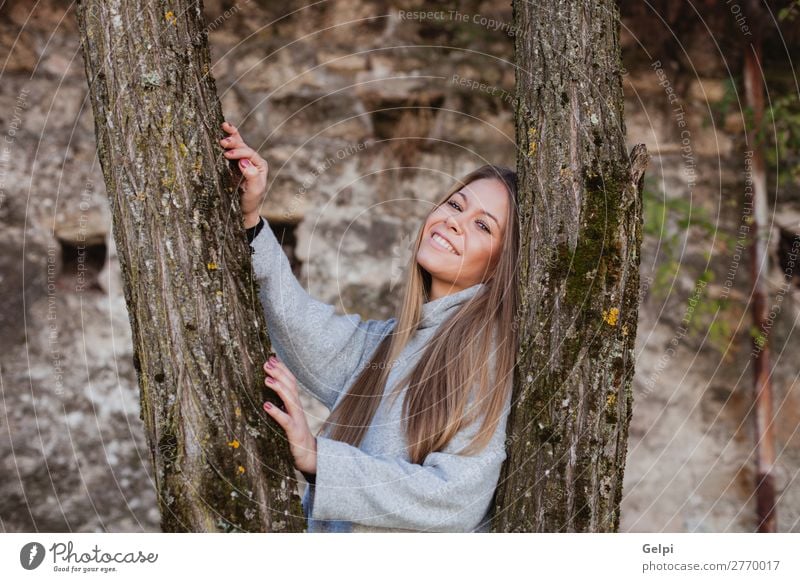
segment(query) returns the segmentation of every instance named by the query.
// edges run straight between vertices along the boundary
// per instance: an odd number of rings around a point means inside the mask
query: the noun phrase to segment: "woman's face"
[[[506,225],[509,208],[508,192],[500,180],[492,178],[483,178],[474,181],[460,189],[429,215],[425,222],[423,238],[417,254],[417,263],[431,275],[433,282],[432,290],[434,298],[461,290],[488,279],[501,251],[501,243]],[[440,241],[439,236],[443,237],[447,242]]]

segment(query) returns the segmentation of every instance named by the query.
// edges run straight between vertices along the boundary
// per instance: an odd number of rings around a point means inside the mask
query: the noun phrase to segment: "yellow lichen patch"
[[[184,143],[180,143],[179,145],[179,149],[181,153],[181,154],[184,158],[186,156],[188,152],[188,148],[187,147]]]
[[[603,310],[603,318],[606,323],[612,326],[615,326],[617,322],[619,314],[619,309],[615,307],[608,310]]]
[[[528,156],[532,156],[535,154],[537,146],[536,139],[536,127],[532,127],[528,129],[529,147]]]
[[[622,334],[623,336],[627,336],[628,334],[628,328],[627,324],[624,324],[622,328]]]
[[[239,417],[240,415],[241,417],[241,409],[238,407],[236,407],[235,410],[235,416]]]
[[[235,439],[232,441],[227,443],[228,445],[234,448],[238,448],[240,444],[238,440],[236,439]]]
[[[207,269],[210,270],[217,270],[217,264],[214,262],[210,262],[208,263],[207,264]]]
[[[172,11],[168,11],[165,15],[165,19],[171,24],[176,24],[174,23],[178,20]]]
[[[238,466],[238,473],[241,474],[245,473],[245,469],[242,465]]]
[[[607,398],[606,405],[608,407],[612,407],[615,405],[616,401],[616,396],[614,393],[610,393]]]

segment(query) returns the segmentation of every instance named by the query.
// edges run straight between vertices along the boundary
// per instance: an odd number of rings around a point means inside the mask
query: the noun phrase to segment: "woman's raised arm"
[[[388,321],[374,320],[362,321],[359,315],[337,315],[333,306],[313,299],[294,277],[288,259],[272,231],[258,212],[265,194],[269,168],[268,163],[252,148],[247,145],[236,127],[226,121],[221,127],[228,135],[220,139],[220,145],[225,148],[224,157],[237,161],[244,181],[239,186],[243,221],[253,253],[254,272],[260,287],[259,297],[265,313],[268,331],[276,353],[303,386],[331,410],[348,379],[354,374],[365,351],[376,348],[382,338],[394,325],[394,318]]]
[[[364,320],[357,314],[339,315],[333,306],[312,298],[297,280],[292,271],[287,257],[266,220],[252,242],[254,272],[260,288],[259,297],[263,307],[271,341],[278,356],[295,376],[299,383],[312,393],[331,410],[350,377],[355,373],[365,353],[368,357],[377,347],[381,339],[394,328],[395,318],[387,320]]]

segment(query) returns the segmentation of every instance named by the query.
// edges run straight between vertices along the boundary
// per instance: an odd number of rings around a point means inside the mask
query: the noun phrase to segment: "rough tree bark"
[[[631,384],[634,371],[634,344],[637,328],[642,207],[641,188],[648,157],[644,144],[635,146],[630,155],[626,153],[618,11],[613,0],[546,0],[534,2],[514,0],[518,165],[523,243],[520,263],[523,300],[519,315],[520,350],[515,381],[515,405],[509,418],[508,453],[495,500],[493,531],[560,532],[619,530],[619,512],[632,402]]]
[[[212,76],[202,2],[189,0],[127,1],[80,0],[77,13],[94,117],[98,151],[113,216],[113,229],[120,262],[134,345],[134,362],[140,386],[141,414],[150,447],[164,531],[304,531],[305,525],[288,444],[278,425],[260,407],[266,398],[278,403],[277,397],[263,385],[261,366],[271,349],[252,271],[251,256],[243,230],[236,187],[238,177],[221,154],[222,114]]]

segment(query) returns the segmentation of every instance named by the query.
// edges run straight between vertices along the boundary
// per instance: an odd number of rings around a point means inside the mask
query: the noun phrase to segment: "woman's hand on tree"
[[[249,228],[258,224],[260,206],[266,187],[269,168],[268,163],[253,149],[246,145],[237,128],[225,121],[221,128],[230,135],[220,139],[220,143],[226,150],[223,155],[228,159],[236,159],[244,180],[238,185],[241,193],[240,203],[245,227]]]
[[[273,356],[263,365],[266,373],[265,385],[275,391],[284,403],[286,411],[282,411],[276,406],[268,402],[264,402],[264,409],[286,432],[294,462],[296,468],[302,472],[310,474],[316,474],[317,468],[317,446],[316,439],[310,431],[298,393],[296,379],[288,369],[277,357]]]

